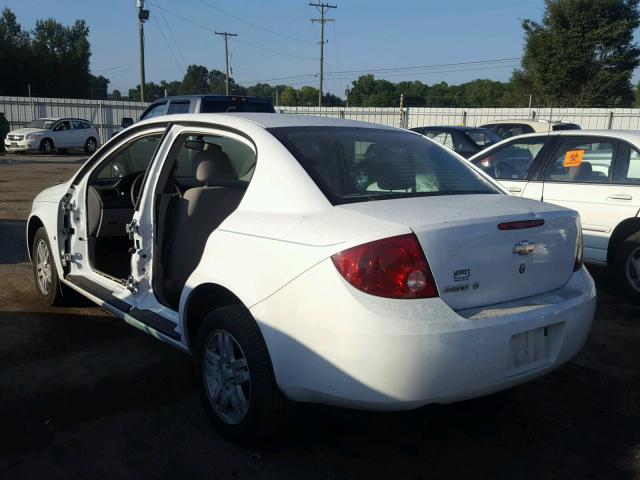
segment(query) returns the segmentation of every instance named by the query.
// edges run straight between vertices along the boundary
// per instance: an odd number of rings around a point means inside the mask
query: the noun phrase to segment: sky
[[[455,84],[479,78],[507,80],[522,54],[523,42],[522,20],[528,18],[540,20],[544,7],[542,0],[455,0],[451,1],[417,0],[380,1],[376,0],[332,0],[331,4],[339,8],[329,10],[327,17],[336,20],[325,25],[325,90],[342,97],[349,84],[360,75],[371,71],[377,77],[392,81],[417,80],[430,84],[442,81]],[[240,84],[264,83],[318,86],[320,26],[309,21],[319,15],[317,9],[300,0],[145,0],[145,6],[150,12],[150,20],[145,23],[146,81],[181,80],[188,65],[193,63],[224,71],[224,41],[214,31],[237,33],[239,37],[229,38],[230,62],[233,78]],[[1,0],[0,7],[11,9],[24,29],[32,29],[39,18],[53,18],[67,25],[84,18],[90,29],[92,73],[110,78],[110,90],[119,89],[123,94],[139,82],[137,10],[135,0]],[[465,64],[465,63],[500,59],[496,62]]]

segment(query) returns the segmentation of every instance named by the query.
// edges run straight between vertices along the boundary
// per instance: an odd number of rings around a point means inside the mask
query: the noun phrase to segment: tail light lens
[[[573,271],[575,272],[581,268],[583,264],[583,238],[582,229],[579,227],[578,231],[577,248]]]
[[[431,271],[425,256],[415,235],[407,234],[375,241],[354,247],[336,254],[331,257],[336,268],[346,281],[356,288],[364,292],[381,297],[410,299],[415,298],[430,298],[438,296],[437,288]]]

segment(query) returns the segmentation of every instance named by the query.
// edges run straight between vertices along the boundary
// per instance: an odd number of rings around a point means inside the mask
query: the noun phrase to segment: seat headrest
[[[196,176],[196,180],[207,185],[220,182],[227,182],[237,179],[229,158],[226,153],[216,149],[202,151],[195,155],[193,162],[195,164]]]

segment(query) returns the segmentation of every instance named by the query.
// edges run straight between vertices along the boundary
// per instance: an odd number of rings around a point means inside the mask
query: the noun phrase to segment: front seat
[[[247,183],[238,181],[228,156],[220,150],[210,149],[199,152],[195,155],[194,160],[197,181],[201,182],[202,186],[187,189],[181,199],[177,199],[176,203],[169,215],[166,246],[163,255],[165,282],[165,293],[171,305],[177,305],[188,276],[194,271],[200,260],[207,240],[212,232],[237,208],[245,192]]]

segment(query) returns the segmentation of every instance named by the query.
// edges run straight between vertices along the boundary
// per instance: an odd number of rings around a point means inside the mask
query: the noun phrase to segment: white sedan
[[[273,435],[284,425],[293,402],[313,402],[370,410],[403,410],[486,395],[544,375],[576,355],[586,340],[594,314],[596,295],[593,281],[582,264],[580,222],[576,212],[557,206],[511,196],[489,177],[443,147],[412,132],[365,123],[324,118],[250,113],[175,115],[139,122],[105,144],[68,182],[48,188],[36,197],[26,230],[33,265],[37,294],[48,304],[62,304],[72,288],[139,329],[194,356],[206,411],[223,434],[242,441]]]
[[[97,148],[99,141],[98,129],[86,120],[74,118],[41,118],[32,121],[23,128],[10,131],[4,139],[5,150],[9,152],[23,152],[36,151],[47,154],[52,153],[54,149],[64,154],[68,149],[81,148],[88,154],[93,154]]]

